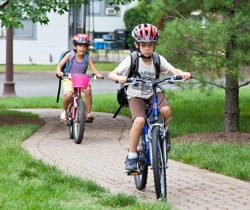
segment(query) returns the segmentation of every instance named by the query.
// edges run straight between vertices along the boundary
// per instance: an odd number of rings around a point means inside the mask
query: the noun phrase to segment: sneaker
[[[59,119],[61,123],[62,122],[66,122],[66,111],[64,109],[61,114]]]
[[[96,118],[91,114],[89,112],[86,117],[87,122],[88,121],[90,121]]]
[[[170,131],[168,128],[168,131],[167,131],[165,136],[167,148],[167,152],[169,152],[171,149],[171,142],[170,135]]]
[[[138,162],[137,158],[129,159],[127,156],[125,164],[125,171],[126,173],[134,171],[137,171],[137,160]]]

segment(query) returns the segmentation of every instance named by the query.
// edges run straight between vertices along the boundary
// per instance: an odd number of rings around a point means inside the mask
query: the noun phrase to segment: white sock
[[[168,127],[169,126],[165,127],[165,131],[167,132],[168,131]]]
[[[129,152],[128,155],[129,160],[130,159],[134,159],[137,158],[137,153],[135,152]]]

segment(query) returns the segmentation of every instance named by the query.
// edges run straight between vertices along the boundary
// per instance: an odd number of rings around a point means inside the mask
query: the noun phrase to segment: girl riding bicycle
[[[87,65],[89,65],[92,71],[97,77],[97,78],[101,78],[103,77],[98,71],[94,65],[92,58],[88,55],[87,51],[90,44],[90,40],[88,36],[84,34],[78,34],[73,37],[72,41],[74,45],[74,49],[73,53],[76,55],[73,55],[73,59],[70,60],[71,64],[69,69],[67,69],[67,73],[86,73]],[[67,78],[62,80],[63,88],[64,90],[63,109],[60,116],[60,121],[62,122],[66,122],[66,111],[69,104],[73,96],[74,90],[71,80]],[[84,92],[85,96],[86,116],[86,121],[90,121],[94,119],[94,117],[91,113],[92,101],[92,95],[90,83],[87,88],[81,90]],[[63,77],[63,72],[61,70],[66,63],[68,62],[72,55],[71,56],[72,51],[67,53],[57,66],[56,70],[58,77]]]
[[[148,94],[142,94],[142,90],[138,87],[133,87],[130,85],[127,90],[127,96],[130,110],[132,118],[132,127],[130,131],[130,139],[128,156],[127,156],[125,164],[125,172],[137,171],[137,160],[138,162],[137,147],[139,142],[141,131],[145,123],[146,116],[145,113],[145,103],[148,101],[152,102],[152,92]],[[138,72],[142,78],[147,79],[156,79],[155,68],[153,64],[152,55],[155,49],[155,43],[159,36],[157,28],[151,24],[139,24],[134,28],[132,32],[132,36],[135,41],[135,47],[137,48],[140,55],[138,58],[139,60],[139,65]],[[109,73],[108,77],[110,80],[117,81],[122,84],[126,83],[130,70],[131,62],[130,56],[129,56],[119,64],[113,71]],[[163,56],[160,56],[160,72],[166,74],[170,72],[174,75],[181,75],[183,80],[190,79],[190,72],[183,72],[182,70],[174,68]],[[161,114],[166,119],[170,119],[172,115],[170,106],[168,100],[159,89],[157,93],[159,103],[158,107]],[[166,139],[168,143],[168,147],[167,149],[169,152],[171,148],[170,133],[168,126],[169,126],[169,122],[165,124],[166,135]]]

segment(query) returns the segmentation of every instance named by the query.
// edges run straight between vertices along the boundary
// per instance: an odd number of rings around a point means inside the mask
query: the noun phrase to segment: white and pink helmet
[[[90,40],[88,36],[84,34],[78,34],[74,36],[72,40],[73,44],[76,45],[81,44],[85,44],[90,45]]]
[[[141,42],[156,42],[159,36],[159,34],[157,29],[154,25],[147,23],[145,24],[140,24],[135,27],[132,32],[132,36],[136,42],[140,43]]]

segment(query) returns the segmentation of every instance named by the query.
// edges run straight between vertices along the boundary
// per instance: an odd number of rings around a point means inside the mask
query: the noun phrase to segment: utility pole
[[[6,78],[5,76],[6,81],[4,83],[4,87],[2,96],[9,96],[13,97],[16,96],[15,89],[15,84],[13,81],[13,29],[7,29],[6,32],[6,73],[5,71]]]
[[[85,4],[83,4],[84,8],[84,9],[83,13],[84,11],[83,18],[83,33],[86,34],[86,21],[87,13],[86,15],[87,11],[87,8]]]

